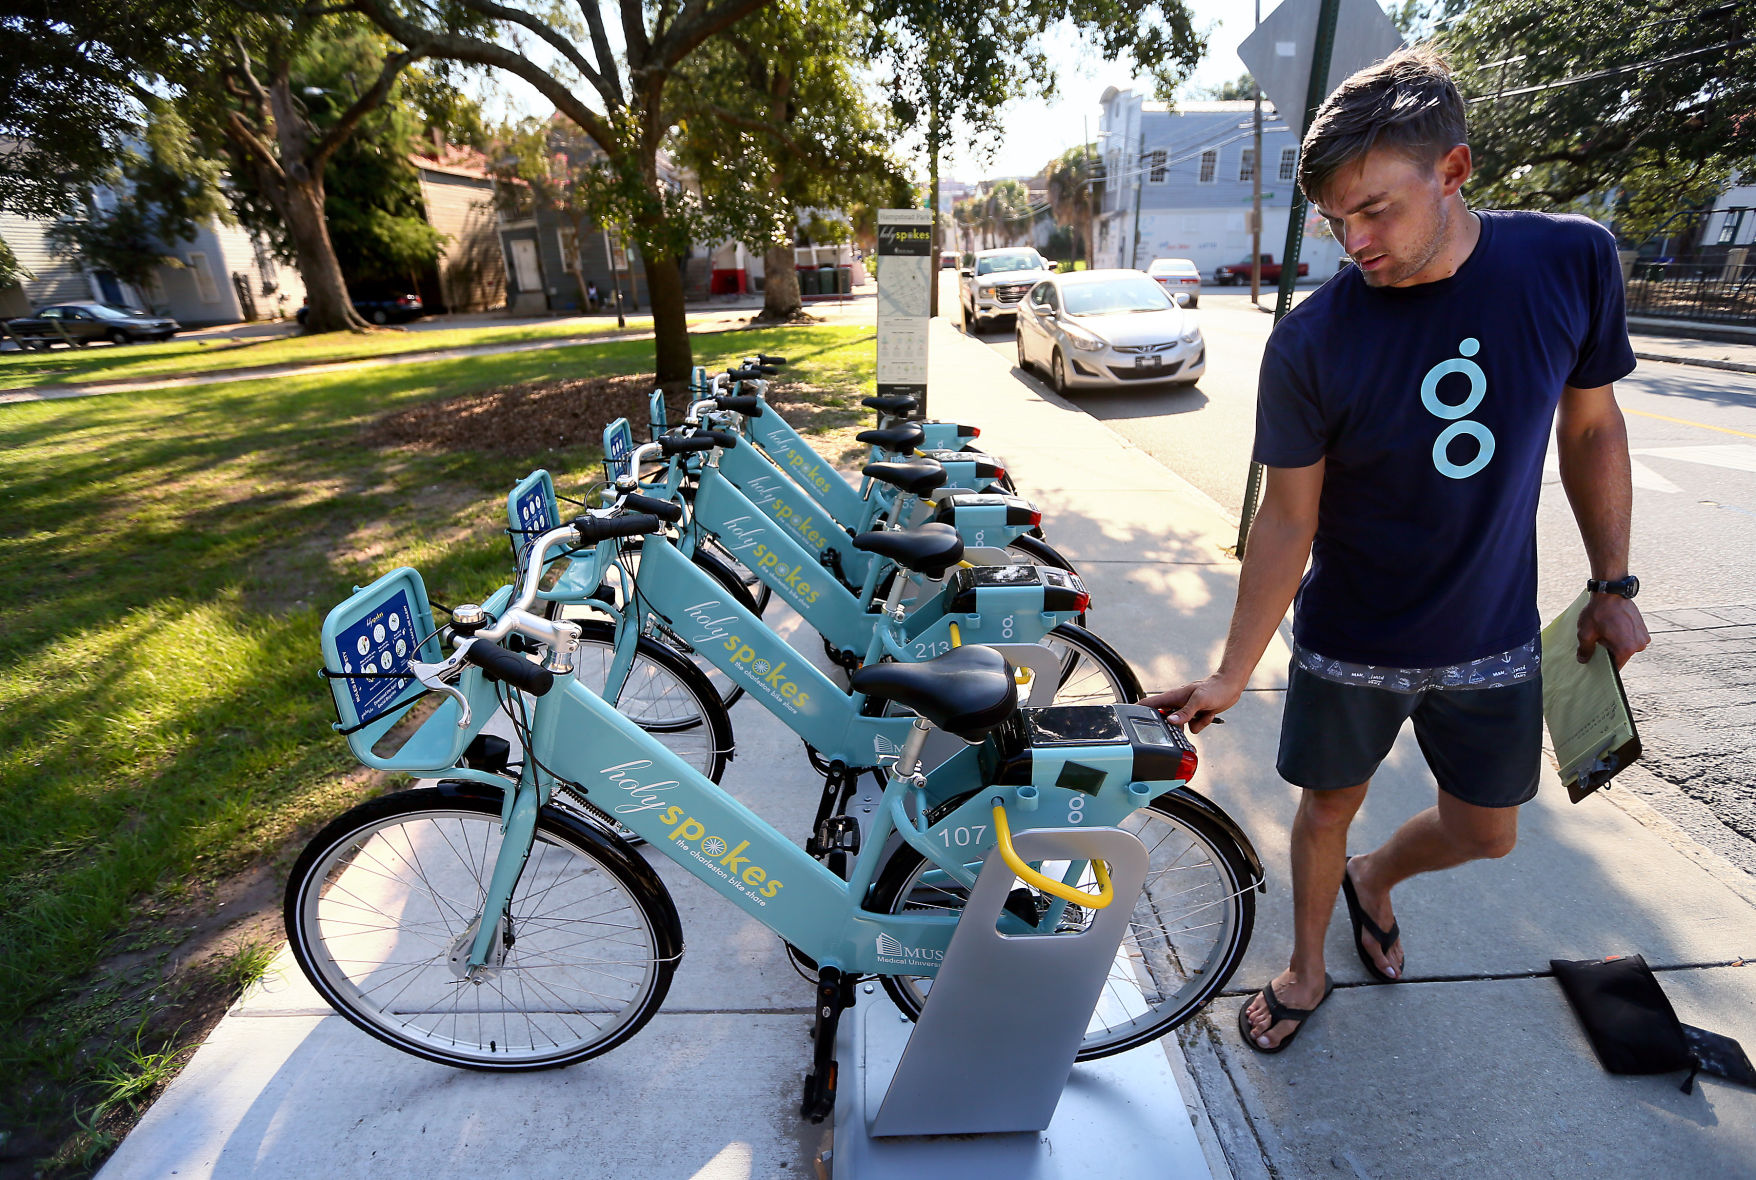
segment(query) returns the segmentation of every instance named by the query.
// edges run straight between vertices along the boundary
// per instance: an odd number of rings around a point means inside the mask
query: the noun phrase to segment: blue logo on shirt
[[[1465,479],[1483,470],[1494,455],[1495,442],[1492,433],[1480,423],[1464,418],[1481,404],[1487,389],[1487,380],[1484,370],[1470,358],[1479,351],[1480,343],[1474,338],[1467,338],[1458,345],[1461,356],[1440,362],[1426,373],[1421,384],[1421,396],[1424,407],[1435,416],[1452,422],[1436,438],[1432,452],[1433,465],[1441,474],[1454,479]],[[1470,390],[1464,400],[1454,405],[1439,399],[1438,391],[1442,378],[1456,373],[1467,378]],[[1451,442],[1464,435],[1472,436],[1478,443],[1478,453],[1468,464],[1454,464],[1448,456]]]

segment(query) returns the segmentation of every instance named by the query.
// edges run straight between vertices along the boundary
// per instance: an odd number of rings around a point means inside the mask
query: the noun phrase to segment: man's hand
[[[1216,673],[1205,680],[1147,696],[1139,702],[1162,712],[1170,710],[1167,719],[1173,724],[1185,724],[1190,732],[1199,733],[1220,714],[1237,703],[1243,689]]]
[[[1579,618],[1577,659],[1582,663],[1589,662],[1599,642],[1609,648],[1615,666],[1619,671],[1634,654],[1645,649],[1650,644],[1650,637],[1639,610],[1632,600],[1611,594],[1594,594]]]

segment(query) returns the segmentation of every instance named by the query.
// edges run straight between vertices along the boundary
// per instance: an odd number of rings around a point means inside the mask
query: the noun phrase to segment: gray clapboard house
[[[1255,167],[1251,127],[1251,101],[1179,102],[1172,107],[1111,86],[1100,98],[1099,140],[1108,179],[1094,234],[1095,265],[1146,268],[1155,257],[1191,259],[1209,280],[1217,266],[1249,260],[1252,171]],[[1297,138],[1264,102],[1262,251],[1280,258],[1296,182]],[[1318,220],[1308,219],[1302,257],[1315,279],[1334,272],[1342,258],[1341,249]]]

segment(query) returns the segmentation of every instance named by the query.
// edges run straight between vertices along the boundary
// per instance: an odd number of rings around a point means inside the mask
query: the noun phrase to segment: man
[[[1555,423],[1561,475],[1590,559],[1593,596],[1579,627],[1579,659],[1605,643],[1619,666],[1648,643],[1628,567],[1631,484],[1625,428],[1611,385],[1635,367],[1625,328],[1620,271],[1610,233],[1583,218],[1470,211],[1459,192],[1472,171],[1461,98],[1435,52],[1413,48],[1349,78],[1322,106],[1301,148],[1300,183],[1354,261],[1276,325],[1261,366],[1255,458],[1267,467],[1263,502],[1250,533],[1234,614],[1219,669],[1209,678],[1147,699],[1197,732],[1237,701],[1295,594],[1294,647],[1277,770],[1302,791],[1292,836],[1295,942],[1290,964],[1239,1013],[1244,1041],[1264,1053],[1283,1050],[1330,991],[1322,945],[1338,889],[1345,894],[1357,952],[1372,975],[1389,983],[1403,978],[1406,954],[1392,904],[1393,887],[1412,876],[1511,851],[1519,807],[1537,792],[1543,722],[1535,586],[1535,514],[1551,423]],[[1408,718],[1440,788],[1436,804],[1411,818],[1378,850],[1348,859],[1345,836],[1375,771]]]

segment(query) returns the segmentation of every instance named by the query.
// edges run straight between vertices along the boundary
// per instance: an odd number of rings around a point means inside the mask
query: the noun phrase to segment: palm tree
[[[1052,208],[1058,223],[1071,226],[1076,243],[1082,244],[1084,257],[1089,267],[1092,254],[1092,233],[1095,210],[1101,202],[1104,182],[1104,168],[1094,144],[1070,149],[1048,164],[1046,171],[1047,186]]]

